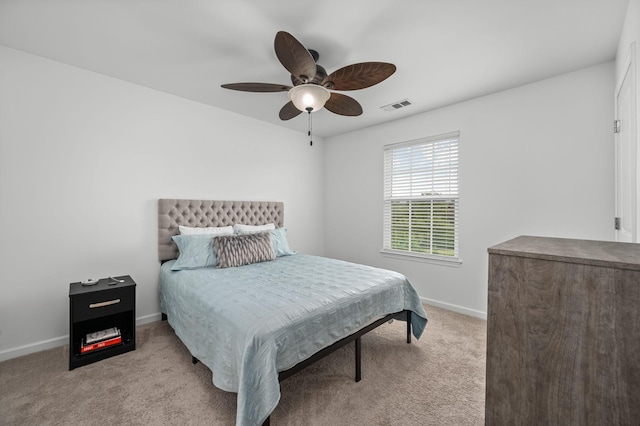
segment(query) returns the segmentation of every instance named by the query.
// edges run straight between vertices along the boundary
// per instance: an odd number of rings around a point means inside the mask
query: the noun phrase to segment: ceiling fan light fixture
[[[331,94],[325,87],[315,84],[301,84],[290,89],[288,93],[289,98],[297,109],[304,112],[314,112],[322,109],[329,98],[330,98]]]

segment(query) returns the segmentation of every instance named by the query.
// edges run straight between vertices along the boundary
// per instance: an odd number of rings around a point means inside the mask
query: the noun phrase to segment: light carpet
[[[430,321],[421,339],[407,345],[405,323],[398,321],[384,325],[362,337],[362,381],[354,382],[354,344],[350,344],[282,382],[280,403],[271,416],[271,425],[482,425],[484,421],[486,321],[430,306],[425,306]],[[140,425],[235,425],[236,394],[222,391],[213,386],[210,370],[201,363],[193,365],[189,353],[165,320],[137,327],[137,350],[95,363],[68,372],[68,348],[64,346],[16,358],[0,363],[0,425],[90,425],[117,424]]]

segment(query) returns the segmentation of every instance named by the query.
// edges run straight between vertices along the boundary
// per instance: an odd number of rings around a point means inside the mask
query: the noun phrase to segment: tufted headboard
[[[226,226],[238,223],[250,225],[261,225],[269,223],[274,223],[276,227],[282,227],[284,222],[284,206],[282,202],[242,201],[183,200],[178,199],[158,199],[158,257],[161,262],[177,258],[178,254],[177,248],[171,237],[179,233],[178,225],[195,227]]]

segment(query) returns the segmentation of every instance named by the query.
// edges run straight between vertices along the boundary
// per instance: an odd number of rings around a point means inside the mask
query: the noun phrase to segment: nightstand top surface
[[[116,284],[108,284],[114,282],[109,278],[104,278],[100,279],[98,283],[93,285],[83,285],[79,282],[75,282],[70,284],[69,292],[69,296],[87,293],[109,290],[132,286],[136,286],[136,284],[132,277],[128,275],[124,276],[115,276],[116,279],[124,280],[124,283],[117,282]]]

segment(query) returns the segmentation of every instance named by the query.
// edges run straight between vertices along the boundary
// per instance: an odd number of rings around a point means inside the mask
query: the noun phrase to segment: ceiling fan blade
[[[254,83],[248,82],[246,83],[237,83],[225,84],[221,85],[222,88],[240,91],[253,92],[279,92],[291,90],[291,86],[284,85],[280,84],[262,83]]]
[[[301,84],[305,84],[304,81],[303,81],[294,75],[292,73],[291,78],[291,79],[293,86],[297,86]]]
[[[274,43],[274,47],[276,55],[283,66],[293,75],[304,81],[308,81],[312,80],[316,73],[316,64],[314,59],[310,52],[296,39],[290,34],[280,30],[276,35]]]
[[[330,98],[325,104],[325,108],[330,111],[336,114],[347,116],[357,116],[361,115],[363,111],[361,105],[354,99],[348,96],[338,93],[332,92]]]
[[[372,86],[381,82],[393,74],[396,70],[395,65],[389,63],[379,62],[367,62],[350,65],[342,68],[332,73],[323,80],[322,84],[329,89],[340,90],[356,90],[366,88]]]
[[[281,120],[288,120],[293,118],[297,116],[303,112],[301,111],[294,106],[293,102],[290,101],[282,107],[279,113],[279,116]]]

